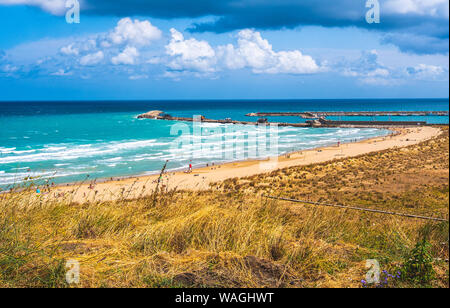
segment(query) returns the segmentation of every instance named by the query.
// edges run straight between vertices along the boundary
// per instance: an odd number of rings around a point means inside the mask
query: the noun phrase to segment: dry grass
[[[384,269],[392,270],[401,264],[424,230],[429,234],[437,277],[428,286],[448,288],[448,223],[434,223],[395,217],[271,201],[262,198],[263,193],[296,198],[341,203],[439,217],[448,217],[448,174],[449,138],[447,129],[443,135],[431,141],[404,149],[397,149],[317,165],[292,168],[244,179],[235,179],[213,185],[214,189],[206,192],[172,191],[159,191],[152,196],[135,200],[85,204],[72,204],[70,200],[44,203],[27,197],[27,193],[0,195],[0,287],[65,287],[65,260],[77,259],[82,267],[79,287],[172,287],[189,286],[212,287],[358,287],[366,272],[365,259],[377,258]],[[394,286],[412,286],[407,283],[399,283]]]

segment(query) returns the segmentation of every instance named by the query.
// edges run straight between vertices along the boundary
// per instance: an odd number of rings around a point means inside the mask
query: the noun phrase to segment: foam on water
[[[260,148],[260,143],[277,142],[277,156],[290,151],[306,149],[354,140],[358,140],[388,133],[389,132],[373,129],[319,129],[284,127],[279,129],[276,135],[262,127],[235,125],[231,126],[203,123],[200,130],[207,135],[195,136],[190,135],[176,136],[170,136],[170,126],[164,126],[167,133],[159,138],[151,138],[143,140],[115,140],[108,142],[103,141],[99,142],[82,143],[40,144],[31,149],[22,149],[15,147],[1,147],[0,165],[2,169],[0,173],[0,185],[15,184],[31,176],[43,179],[53,178],[57,182],[80,180],[89,174],[93,177],[108,176],[117,176],[157,172],[168,159],[171,169],[178,170],[184,167],[192,160],[194,165],[202,165],[213,162],[218,163],[229,161],[256,158],[264,158],[268,155],[275,155]],[[216,131],[216,135],[208,135],[211,131]],[[29,169],[33,170],[30,172],[17,172]],[[164,125],[165,123],[161,121],[155,123]],[[27,167],[19,166],[25,163]]]
[[[185,123],[144,119],[137,120],[135,115],[152,110],[164,110],[175,116],[191,116],[199,113],[209,118],[223,119],[229,117],[238,120],[250,120],[244,115],[249,112],[282,110],[287,111],[309,111],[313,103],[307,103],[301,108],[289,102],[279,103],[255,102],[253,106],[245,103],[231,105],[222,110],[206,103],[199,103],[191,108],[187,102],[179,103],[179,110],[169,109],[169,105],[159,106],[149,105],[134,107],[133,103],[95,103],[81,106],[75,105],[61,107],[56,103],[48,103],[48,108],[36,114],[28,114],[32,109],[25,104],[20,110],[9,107],[10,115],[4,114],[5,108],[0,109],[0,187],[18,183],[31,176],[43,179],[51,179],[57,183],[64,183],[84,180],[88,174],[90,179],[158,173],[168,159],[168,170],[185,170],[190,162],[195,166],[254,158],[258,159],[293,151],[308,149],[385,135],[391,132],[385,130],[352,128],[311,128],[279,127],[275,133],[268,131],[264,127],[208,123],[203,123],[200,128],[202,135],[192,135],[193,122]],[[366,108],[360,103],[345,107],[334,102],[330,102],[316,109],[341,111],[346,109],[350,111]],[[388,101],[385,105],[370,107],[376,110],[403,109]],[[277,144],[277,153],[261,147],[261,144],[274,140]],[[188,129],[190,134],[180,136],[176,128]],[[445,110],[444,103],[439,102],[433,108],[437,110]],[[107,108],[120,108],[120,112],[111,111]],[[421,109],[419,105],[414,105],[408,109]],[[173,129],[179,135],[171,135]],[[304,120],[298,118],[294,119],[299,122]]]

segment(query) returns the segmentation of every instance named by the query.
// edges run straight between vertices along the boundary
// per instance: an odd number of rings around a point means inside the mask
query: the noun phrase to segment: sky
[[[393,98],[449,98],[449,0],[221,0],[158,0],[0,0],[0,101],[23,100],[128,100],[177,99],[272,99]],[[379,22],[369,23],[366,17],[374,18],[379,7]],[[73,22],[77,5],[80,9],[79,23]]]

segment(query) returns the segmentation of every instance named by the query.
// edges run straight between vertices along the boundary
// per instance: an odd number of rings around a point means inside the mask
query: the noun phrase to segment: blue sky
[[[380,24],[368,24],[365,19],[366,11],[366,0],[342,0],[338,1],[312,0],[240,0],[228,1],[198,0],[194,1],[176,0],[155,1],[133,0],[80,0],[80,24],[66,23],[66,0],[0,0],[0,100],[173,99],[294,98],[375,98],[448,97],[449,50],[448,0],[380,0]]]

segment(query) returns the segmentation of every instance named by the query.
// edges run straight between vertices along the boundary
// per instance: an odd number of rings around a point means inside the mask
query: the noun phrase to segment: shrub
[[[417,243],[414,249],[412,249],[403,267],[403,275],[404,279],[419,283],[428,283],[435,278],[435,272],[432,265],[433,260],[432,256],[430,252],[431,248],[431,244],[425,239],[420,239]]]

